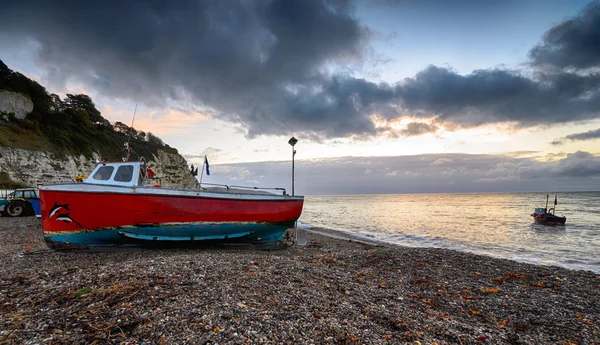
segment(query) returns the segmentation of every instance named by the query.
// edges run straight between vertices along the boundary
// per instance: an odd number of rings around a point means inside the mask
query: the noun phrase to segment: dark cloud
[[[401,134],[407,136],[417,136],[437,131],[437,127],[436,126],[425,123],[419,122],[412,122],[408,124],[407,124],[406,128],[400,131]]]
[[[555,26],[545,33],[542,43],[532,49],[530,55],[535,65],[565,68],[585,69],[600,66],[600,2],[594,0],[578,15],[575,17]]]
[[[522,126],[546,125],[550,123],[561,123],[596,118],[600,109],[600,75],[594,74],[583,76],[572,74],[542,75],[537,79],[532,79],[516,72],[496,69],[486,70],[478,70],[463,76],[445,68],[430,66],[412,78],[407,78],[396,89],[399,100],[409,112],[426,117],[436,116],[437,121],[466,127],[470,127],[491,123],[514,122]]]
[[[571,134],[561,138],[556,139],[550,143],[554,145],[560,145],[564,143],[566,141],[581,141],[599,139],[600,137],[600,127],[599,129],[587,131],[588,132],[577,133]]]
[[[394,84],[376,83],[332,71],[337,66],[363,59],[369,48],[371,33],[355,16],[353,2],[341,0],[174,1],[168,2],[145,0],[88,2],[64,0],[59,3],[39,0],[0,3],[0,41],[34,39],[40,47],[38,61],[49,73],[49,80],[59,84],[71,79],[92,87],[106,97],[124,98],[154,106],[171,106],[199,110],[242,126],[250,137],[262,135],[300,133],[314,140],[341,137],[366,137],[392,130],[374,125],[373,114],[390,121],[409,114],[434,122],[430,125],[412,124],[399,134],[416,135],[433,132],[442,125],[447,129],[511,122],[523,127],[540,126],[600,118],[600,74],[588,73],[546,72],[528,73],[498,69],[478,70],[463,76],[450,69],[431,66],[414,76]],[[541,45],[533,49],[531,54],[535,64],[553,64],[557,66],[598,67],[595,53],[600,44],[587,45],[593,37],[599,37],[597,2],[579,16],[549,30]],[[571,50],[580,57],[565,60]]]
[[[405,193],[540,191],[597,190],[600,177],[600,157],[586,152],[577,152],[549,161],[542,161],[510,154],[475,154],[436,154],[390,157],[346,157],[296,161],[296,190],[303,194]],[[211,166],[211,175],[204,182],[257,186],[272,186],[290,188],[290,180],[291,162],[260,162],[219,165]]]
[[[8,34],[3,39],[21,40],[26,37],[35,39],[40,47],[38,61],[49,70],[49,79],[59,83],[72,79],[82,82],[108,97],[130,99],[152,105],[165,105],[167,101],[190,102],[222,118],[244,124],[251,136],[296,131],[318,132],[326,136],[342,136],[374,132],[374,126],[354,105],[354,96],[342,87],[365,87],[362,98],[376,97],[381,91],[364,81],[358,86],[348,83],[341,84],[323,72],[331,63],[349,61],[359,58],[365,48],[370,32],[355,19],[353,6],[348,1],[330,0],[194,1],[109,1],[88,3],[75,0],[64,0],[59,4],[33,0],[0,4],[0,33]],[[323,88],[339,92],[344,99],[327,99]]]

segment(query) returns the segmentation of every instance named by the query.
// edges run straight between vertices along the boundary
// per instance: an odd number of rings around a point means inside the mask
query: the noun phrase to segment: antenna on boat
[[[129,134],[127,141],[124,146],[125,146],[126,154],[123,160],[128,162],[130,154],[131,150],[129,144],[133,130],[133,125],[134,123],[137,110],[137,107],[138,103],[136,103],[134,112],[131,125],[130,127]]]
[[[548,209],[547,205],[548,207],[549,194],[547,194],[547,199],[546,204],[545,211],[546,213]]]

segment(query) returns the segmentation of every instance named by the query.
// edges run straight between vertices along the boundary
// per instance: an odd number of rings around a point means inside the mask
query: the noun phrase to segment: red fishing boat
[[[180,189],[162,188],[152,182],[151,173],[144,161],[99,163],[91,174],[81,182],[39,186],[40,194],[43,233],[47,244],[53,249],[90,249],[94,247],[133,246],[162,242],[226,241],[233,242],[269,243],[281,240],[286,230],[292,227],[301,214],[304,200],[303,196],[289,196],[283,188],[275,188],[278,194],[253,188],[220,186],[196,189]]]
[[[547,200],[545,208],[536,208],[533,214],[529,214],[535,219],[533,220],[537,223],[551,225],[557,224],[558,225],[564,225],[566,222],[566,216],[555,216],[555,210],[557,204],[557,195],[554,202],[555,207],[548,209],[548,201],[549,195],[547,195]]]

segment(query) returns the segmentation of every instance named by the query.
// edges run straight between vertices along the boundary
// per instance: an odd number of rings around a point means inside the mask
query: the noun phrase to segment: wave
[[[560,260],[556,259],[551,251],[534,251],[521,248],[510,248],[491,245],[488,243],[475,243],[451,241],[440,237],[431,237],[406,234],[357,233],[321,226],[314,226],[304,223],[298,223],[298,228],[305,230],[308,232],[339,239],[356,241],[362,243],[387,247],[424,248],[438,248],[488,256],[501,259],[508,259],[521,262],[545,266],[556,266],[569,269],[580,270],[589,270],[600,274],[600,265],[596,262],[588,262],[572,258],[567,258],[563,256]]]

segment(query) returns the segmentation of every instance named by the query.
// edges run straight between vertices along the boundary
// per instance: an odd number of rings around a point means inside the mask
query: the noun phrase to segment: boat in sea
[[[536,208],[534,212],[531,215],[536,223],[545,224],[566,224],[566,216],[555,216],[555,210],[557,203],[557,196],[555,196],[554,207],[549,209],[548,208],[548,201],[549,195],[547,195],[546,208]]]
[[[233,186],[201,184],[199,189],[163,188],[154,182],[152,170],[148,168],[144,160],[138,161],[102,162],[84,179],[79,182],[44,185],[39,185],[42,219],[42,228],[46,243],[51,249],[60,250],[75,249],[86,250],[103,247],[141,246],[160,243],[197,243],[203,241],[238,242],[263,244],[281,241],[286,230],[293,227],[302,212],[304,196],[287,195],[284,188],[237,187]]]

